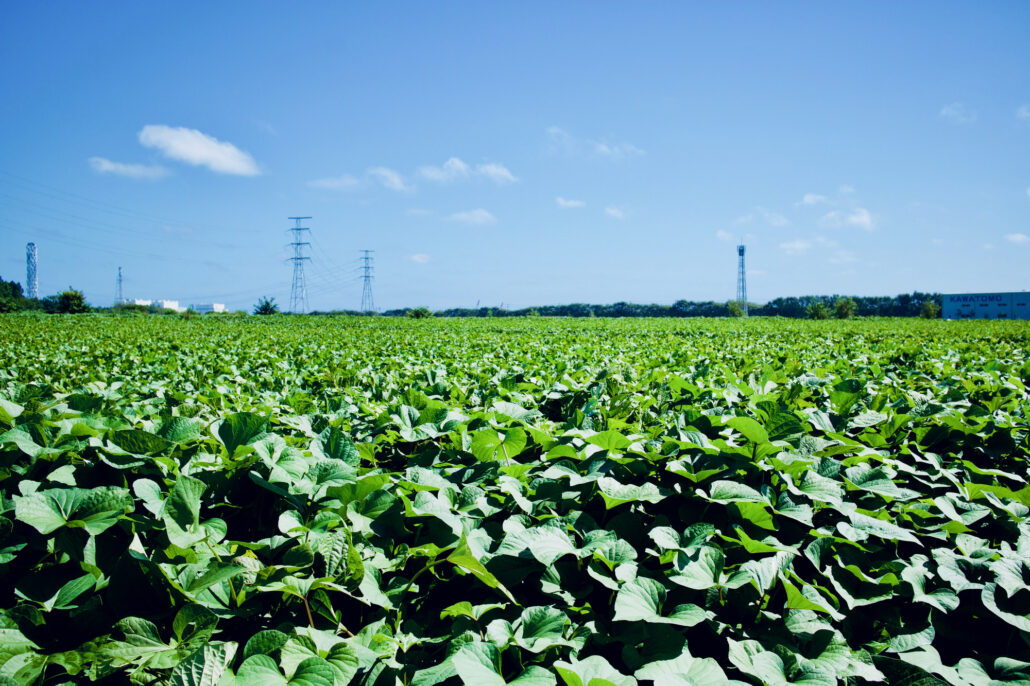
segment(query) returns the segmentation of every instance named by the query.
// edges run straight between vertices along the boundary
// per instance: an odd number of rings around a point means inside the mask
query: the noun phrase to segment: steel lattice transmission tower
[[[363,255],[361,259],[362,261],[363,277],[362,275],[363,284],[361,306],[361,312],[371,312],[375,310],[372,287],[372,282],[374,275],[374,250],[362,250]]]
[[[116,291],[116,297],[115,304],[119,305],[124,303],[123,290],[123,279],[122,268],[120,265],[117,270]]]
[[[293,236],[291,243],[294,253],[288,260],[293,263],[293,271],[289,311],[296,313],[306,313],[308,303],[304,267],[305,262],[310,261],[310,257],[304,255],[304,249],[310,246],[310,242],[304,240],[305,232],[311,229],[301,225],[302,221],[312,217],[288,217],[295,222],[295,226],[289,229]]]
[[[737,302],[741,305],[744,317],[748,315],[747,291],[746,282],[745,255],[746,248],[744,244],[737,245],[738,263],[738,267],[736,297]]]
[[[38,276],[37,272],[38,262],[38,256],[36,244],[33,241],[26,244],[26,298],[38,299]]]

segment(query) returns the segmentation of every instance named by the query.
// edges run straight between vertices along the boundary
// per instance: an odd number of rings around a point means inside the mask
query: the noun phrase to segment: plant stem
[[[308,601],[306,595],[301,597],[302,598],[309,622],[310,628],[315,629],[313,619]]]
[[[232,598],[237,608],[239,608],[240,604],[237,594],[231,579],[226,579],[226,583],[228,584]],[[221,558],[210,543],[207,537],[205,537],[204,542],[215,558],[220,563],[222,562]]]

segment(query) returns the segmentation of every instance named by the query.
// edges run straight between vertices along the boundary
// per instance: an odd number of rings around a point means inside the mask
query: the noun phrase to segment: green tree
[[[275,302],[275,298],[264,297],[260,299],[254,308],[253,313],[256,315],[270,315],[279,313],[279,306]]]
[[[807,305],[806,312],[807,316],[811,319],[827,319],[829,315],[829,309],[826,304],[826,303],[821,300],[817,300]]]
[[[737,301],[728,301],[726,306],[730,317],[744,317],[744,309],[741,303]]]
[[[923,302],[920,314],[920,317],[926,319],[937,319],[940,315],[940,307],[932,300],[927,300]]]
[[[845,297],[843,298],[837,298],[834,303],[834,314],[837,319],[847,319],[855,315],[857,308],[856,302],[851,297]]]
[[[67,290],[58,294],[57,299],[57,312],[62,313],[71,314],[82,313],[91,311],[91,309],[85,300],[83,293],[69,286]]]
[[[417,319],[429,318],[433,316],[433,313],[426,307],[423,306],[412,309],[407,312],[406,316],[410,318]]]
[[[10,312],[25,309],[26,303],[21,284],[13,281],[8,282],[0,278],[0,312]]]

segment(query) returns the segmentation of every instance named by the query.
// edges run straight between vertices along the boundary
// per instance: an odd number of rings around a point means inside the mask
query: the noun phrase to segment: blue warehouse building
[[[953,294],[943,294],[942,299],[942,318],[947,319],[1030,319],[1030,292],[1021,292]]]

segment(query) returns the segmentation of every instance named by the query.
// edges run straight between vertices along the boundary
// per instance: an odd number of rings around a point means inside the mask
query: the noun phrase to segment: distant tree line
[[[748,303],[748,316],[779,316],[793,318],[847,318],[854,316],[913,317],[925,316],[924,303],[931,302],[939,309],[942,302],[942,294],[916,292],[892,296],[858,296],[818,295],[776,298],[763,305]],[[510,310],[495,308],[454,308],[437,311],[433,314],[442,317],[521,317],[526,316],[603,317],[729,317],[743,315],[741,305],[734,301],[723,302],[679,300],[670,305],[619,302],[605,305],[577,303],[565,305],[549,305]],[[408,316],[416,307],[384,311],[382,316]]]
[[[670,305],[627,303],[546,305],[519,309],[481,308],[451,308],[434,312],[425,307],[399,308],[379,313],[351,310],[313,311],[312,315],[335,316],[376,316],[422,318],[431,316],[446,317],[607,317],[618,318],[641,317],[734,317],[743,315],[741,304],[735,301],[722,302],[679,300]],[[892,296],[866,296],[815,295],[776,298],[763,305],[748,303],[747,312],[749,316],[775,316],[820,319],[859,316],[908,317],[939,317],[942,294],[914,292]],[[81,292],[70,287],[65,291],[39,299],[25,298],[20,283],[0,279],[0,313],[25,310],[37,310],[50,313],[74,313],[91,311]],[[270,315],[280,313],[274,298],[262,298],[253,309],[254,314]],[[110,309],[116,312],[154,312],[154,308],[125,304]]]

